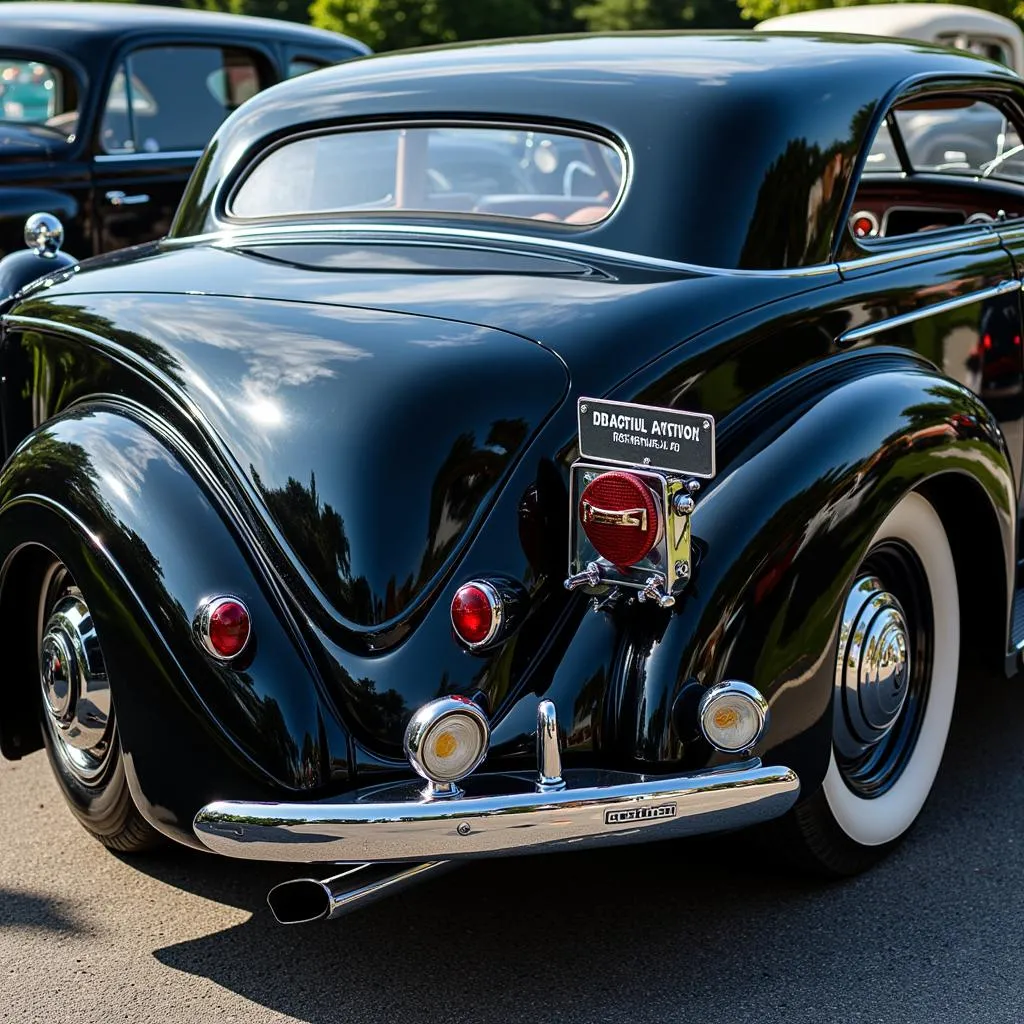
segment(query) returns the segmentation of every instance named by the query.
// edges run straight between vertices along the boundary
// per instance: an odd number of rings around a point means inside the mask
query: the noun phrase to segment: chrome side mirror
[[[24,228],[24,240],[26,245],[34,254],[50,258],[55,257],[60,250],[64,239],[64,229],[60,220],[54,215],[44,212],[39,212],[32,215],[26,220]]]

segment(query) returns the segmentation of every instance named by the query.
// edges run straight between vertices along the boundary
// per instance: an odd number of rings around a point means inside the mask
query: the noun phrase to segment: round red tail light
[[[460,587],[456,593],[451,606],[451,621],[457,637],[469,647],[479,647],[491,641],[497,633],[501,624],[502,612],[502,601],[495,588],[485,581],[473,581]]]
[[[616,566],[631,566],[647,556],[657,541],[661,526],[658,505],[651,490],[642,478],[634,474],[625,472],[608,472],[599,476],[588,484],[581,496],[578,513],[584,532],[599,555]]]
[[[240,654],[248,643],[251,633],[251,623],[248,611],[244,604],[235,598],[219,597],[208,601],[200,611],[197,624],[198,633],[203,645],[210,654],[221,660],[229,660]]]

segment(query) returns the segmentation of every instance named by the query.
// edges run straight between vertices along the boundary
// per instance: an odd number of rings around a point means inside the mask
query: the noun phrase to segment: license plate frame
[[[709,414],[617,401],[579,397],[577,408],[579,452],[581,457],[617,465],[656,470],[680,476],[710,479],[716,474],[715,419]]]

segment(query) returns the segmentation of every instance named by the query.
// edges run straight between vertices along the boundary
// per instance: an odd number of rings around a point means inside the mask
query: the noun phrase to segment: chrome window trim
[[[989,244],[998,244],[1000,238],[992,229],[990,225],[969,225],[973,230],[954,239],[946,239],[940,242],[906,247],[895,247],[891,250],[846,260],[839,261],[838,268],[841,273],[883,265],[904,260],[922,258]]]
[[[459,118],[417,117],[413,115],[403,119],[379,120],[296,132],[279,140],[251,160],[243,169],[222,200],[223,217],[215,204],[214,220],[225,225],[266,223],[269,218],[239,217],[230,212],[239,191],[256,168],[277,151],[292,143],[305,139],[334,135],[405,128],[462,128],[506,131],[513,130],[537,132],[542,127],[537,123],[529,124],[516,120],[504,121],[485,118]],[[592,224],[575,226],[579,230],[609,223],[619,212],[632,183],[633,171],[633,154],[627,140],[591,129],[555,125],[550,127],[551,133],[586,139],[612,148],[618,155],[622,164],[622,177],[617,195],[606,216]],[[285,217],[322,216],[344,216],[354,211],[343,209],[333,211],[311,211],[279,215]],[[430,211],[401,210],[397,214],[412,213],[429,214]],[[495,215],[479,214],[483,219]]]
[[[991,287],[966,293],[962,295],[900,314],[896,316],[874,321],[846,331],[837,338],[837,345],[847,346],[874,335],[903,326],[910,323],[978,302],[1019,291],[1022,286],[1021,280],[1008,280]]]
[[[732,268],[719,268],[655,257],[565,239],[491,230],[364,221],[357,223],[320,222],[228,228],[203,234],[165,239],[162,244],[166,247],[183,247],[206,243],[226,249],[242,244],[293,236],[297,240],[335,235],[360,237],[368,241],[380,240],[391,241],[387,236],[428,244],[436,239],[489,244],[536,247],[555,251],[668,271],[743,277],[810,277],[835,274],[841,266],[833,262],[804,267],[759,270]]]
[[[130,151],[98,154],[93,158],[96,163],[110,163],[124,160],[133,161],[152,161],[171,158],[183,158],[198,159],[204,151],[200,150],[182,150],[164,151],[152,153],[146,152],[139,153]]]

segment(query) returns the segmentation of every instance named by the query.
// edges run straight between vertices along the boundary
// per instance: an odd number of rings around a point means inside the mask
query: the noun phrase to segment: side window
[[[1004,113],[987,101],[949,98],[898,107],[894,112],[895,120],[905,145],[911,166],[915,172],[1006,178],[1016,181],[1024,181],[1024,161],[1020,157],[1020,138]]]
[[[106,153],[153,153],[202,150],[222,121],[235,109],[267,84],[256,55],[246,50],[225,47],[168,45],[140,49],[128,56],[115,73],[108,95],[100,128],[100,146]]]
[[[935,95],[896,104],[881,126],[868,153],[851,209],[850,230],[856,238],[891,237],[1015,218],[1024,213],[1024,149],[1018,129],[995,103],[968,95]]]
[[[289,62],[287,72],[287,77],[292,78],[297,77],[310,72],[330,66],[327,62],[307,57],[294,57]]]

